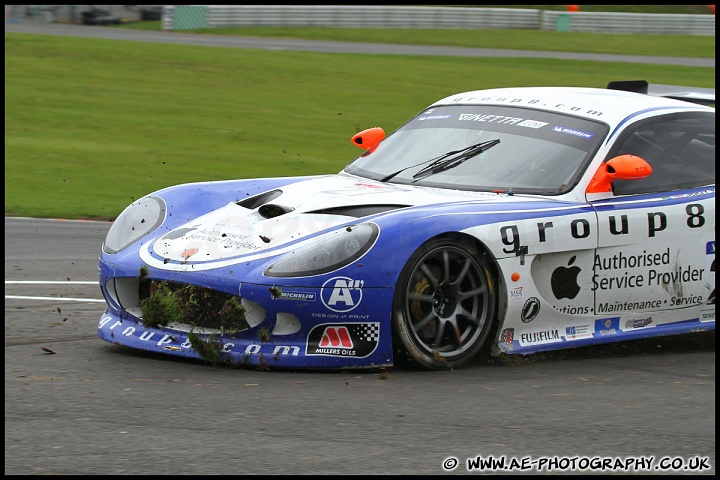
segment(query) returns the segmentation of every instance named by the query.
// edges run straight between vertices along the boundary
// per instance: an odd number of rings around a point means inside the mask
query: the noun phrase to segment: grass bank
[[[380,125],[390,132],[431,102],[460,91],[515,85],[571,85],[604,87],[609,80],[644,78],[651,82],[715,87],[715,68],[537,59],[425,57],[248,50],[23,34],[5,33],[5,215],[75,218],[114,218],[129,202],[155,190],[178,183],[238,178],[335,173],[361,152],[348,141],[360,129]],[[636,53],[637,42],[629,42],[624,53]],[[578,43],[566,37],[567,45]]]

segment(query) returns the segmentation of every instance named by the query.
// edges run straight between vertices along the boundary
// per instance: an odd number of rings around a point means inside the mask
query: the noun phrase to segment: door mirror
[[[632,180],[645,178],[652,173],[652,168],[647,161],[640,157],[629,154],[625,154],[613,158],[603,164],[598,170],[587,188],[586,193],[599,193],[612,192],[612,181],[617,180]]]
[[[351,142],[355,145],[368,151],[368,153],[374,150],[385,137],[385,131],[380,127],[374,127],[362,131],[356,134],[351,138]]]

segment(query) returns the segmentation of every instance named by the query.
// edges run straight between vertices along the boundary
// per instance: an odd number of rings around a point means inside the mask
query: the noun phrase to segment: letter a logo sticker
[[[336,312],[349,312],[358,306],[362,299],[362,288],[364,284],[364,280],[354,280],[348,277],[334,277],[325,282],[320,293],[323,304],[329,309]]]

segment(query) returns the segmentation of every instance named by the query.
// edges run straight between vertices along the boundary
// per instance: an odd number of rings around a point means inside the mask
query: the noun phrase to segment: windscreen
[[[478,191],[512,191],[518,193],[554,195],[565,193],[575,185],[608,132],[608,126],[604,123],[531,109],[502,106],[453,105],[429,108],[387,137],[372,152],[363,154],[345,167],[345,172],[382,181]],[[480,149],[480,153],[473,154],[473,150],[462,150],[487,141],[490,148]],[[427,174],[428,169],[434,166],[431,174]]]

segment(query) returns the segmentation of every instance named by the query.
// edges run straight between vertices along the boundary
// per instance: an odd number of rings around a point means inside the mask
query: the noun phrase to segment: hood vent
[[[277,217],[293,211],[293,208],[276,204],[266,204],[261,206],[258,210],[259,214],[263,217],[267,219]]]
[[[337,207],[318,210],[309,213],[346,216],[358,218],[394,210],[408,207],[410,205],[360,205],[354,206]]]
[[[280,196],[282,194],[282,190],[272,190],[246,199],[241,201],[236,202],[236,204],[245,208],[253,210],[264,204],[265,204]]]

